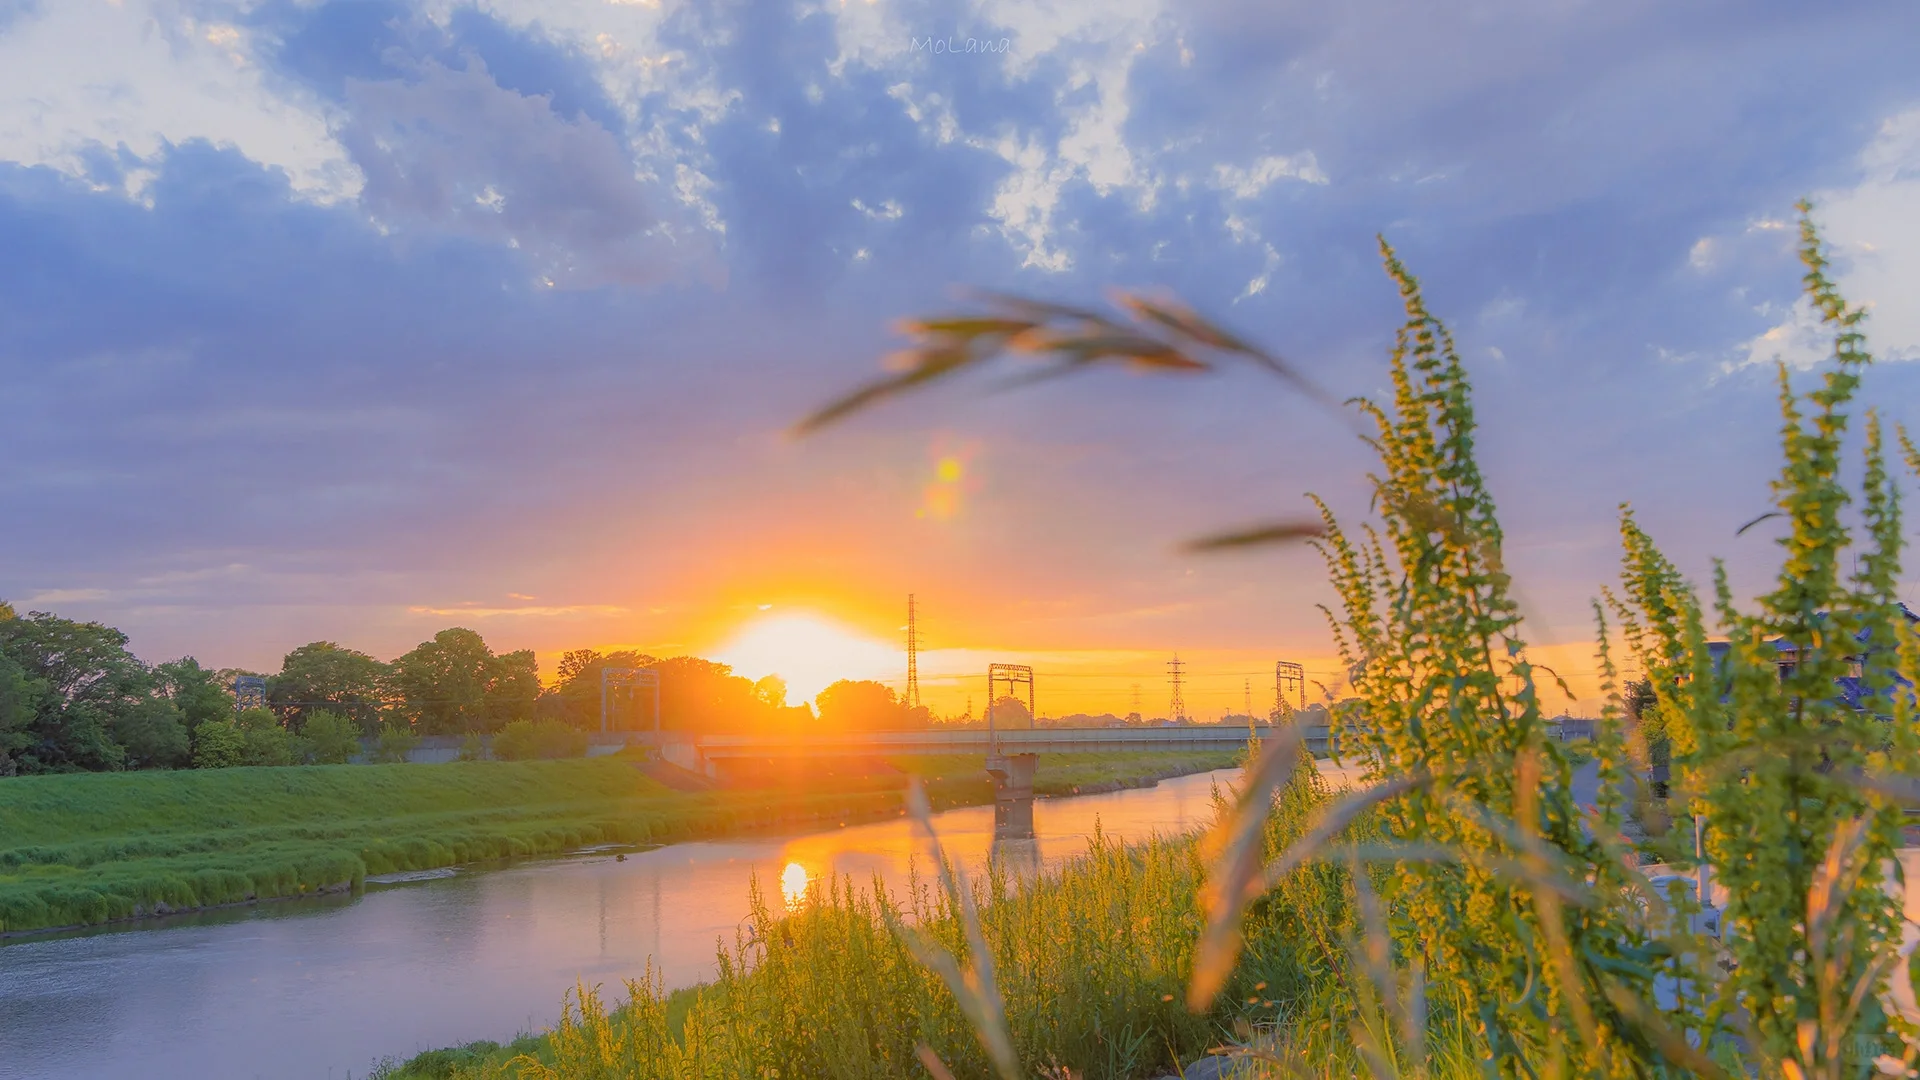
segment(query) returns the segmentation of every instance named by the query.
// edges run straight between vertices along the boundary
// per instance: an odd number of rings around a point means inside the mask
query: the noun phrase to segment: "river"
[[[370,885],[364,896],[274,903],[96,931],[0,943],[0,1080],[130,1077],[206,1080],[341,1080],[364,1076],[382,1058],[546,1028],[559,1013],[563,992],[580,981],[605,984],[608,997],[623,997],[622,980],[639,977],[651,956],[671,988],[711,978],[718,940],[731,941],[747,912],[749,882],[755,878],[774,905],[827,874],[848,875],[863,888],[878,874],[893,890],[903,885],[918,847],[904,819],[777,837],[755,837],[534,860],[402,884]],[[1225,771],[1164,781],[1153,788],[1037,801],[1032,840],[995,841],[992,807],[965,808],[936,815],[936,826],[947,849],[976,870],[991,858],[1026,874],[1082,852],[1097,823],[1108,835],[1130,840],[1193,830],[1210,820],[1210,788],[1234,775]]]

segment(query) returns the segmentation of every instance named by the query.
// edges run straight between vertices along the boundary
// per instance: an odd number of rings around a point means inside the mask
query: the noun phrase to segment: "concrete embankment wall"
[[[449,763],[459,760],[468,736],[422,736],[406,758],[409,763]],[[626,733],[589,733],[586,757],[597,757],[617,753],[628,745],[629,737]],[[376,739],[361,739],[362,752],[356,760],[360,762],[372,761],[376,747]],[[479,740],[486,755],[491,756],[492,736],[482,735]]]

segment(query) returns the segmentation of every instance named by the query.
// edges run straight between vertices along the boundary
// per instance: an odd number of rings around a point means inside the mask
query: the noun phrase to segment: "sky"
[[[1337,693],[1324,570],[1311,550],[1185,556],[1182,539],[1305,510],[1314,491],[1350,522],[1364,517],[1368,455],[1344,419],[1245,372],[1175,380],[1112,373],[1006,394],[972,383],[905,399],[800,441],[786,431],[812,408],[879,372],[900,317],[950,309],[962,285],[1096,304],[1113,287],[1164,289],[1285,357],[1337,396],[1382,394],[1398,309],[1375,239],[1393,242],[1456,334],[1476,387],[1482,465],[1500,508],[1530,639],[1593,706],[1591,598],[1618,574],[1617,508],[1623,501],[1697,582],[1723,557],[1740,592],[1758,592],[1779,560],[1766,527],[1735,531],[1766,508],[1778,454],[1777,360],[1809,379],[1827,348],[1798,292],[1792,204],[1812,197],[1849,298],[1872,305],[1867,400],[1912,426],[1920,380],[1920,8],[1910,3],[1354,3],[539,0],[490,3],[0,0],[0,536],[0,598],[125,629],[137,654],[272,671],[291,647],[328,639],[389,659],[451,624],[478,629],[496,649],[632,648],[723,657],[756,677],[786,648],[900,685],[906,596],[917,596],[923,695],[936,711],[960,713],[992,661],[1033,665],[1042,713],[1167,711],[1167,661],[1182,657],[1188,708],[1203,718],[1271,705],[1273,662],[1292,659]]]

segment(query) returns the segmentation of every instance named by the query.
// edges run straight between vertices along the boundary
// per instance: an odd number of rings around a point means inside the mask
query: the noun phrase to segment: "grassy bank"
[[[444,765],[323,766],[22,777],[0,782],[0,934],[90,924],[218,905],[359,888],[370,875],[564,851],[595,843],[658,843],[780,825],[898,814],[901,806],[898,776],[836,777],[828,790],[786,785],[690,792],[672,791],[641,773],[632,760],[617,757],[553,761],[456,763]],[[1043,787],[1055,792],[1118,778],[1132,780],[1216,767],[1213,755],[1133,755],[1099,762],[1082,755],[1041,762]],[[902,761],[903,767],[928,777],[930,795],[942,806],[964,805],[992,798],[977,757]]]
[[[895,899],[875,898],[872,887],[843,880],[815,893],[795,915],[754,904],[750,932],[721,954],[718,976],[711,984],[670,994],[647,974],[619,987],[575,989],[553,1030],[506,1045],[483,1043],[431,1052],[378,1072],[389,1080],[518,1080],[780,1076],[872,1078],[927,1075],[915,1054],[921,1042],[934,1049],[959,1077],[987,1077],[992,1072],[950,989],[915,959],[895,924],[919,926],[951,952],[965,955],[963,924],[937,888],[910,889]],[[1326,865],[1306,868],[1261,902],[1247,925],[1248,951],[1216,1008],[1197,1016],[1186,1009],[1185,992],[1201,921],[1202,860],[1195,841],[1160,839],[1129,848],[1096,837],[1085,854],[1056,873],[1018,885],[999,878],[975,883],[1012,1038],[1028,1075],[1130,1080],[1165,1075],[1227,1039],[1241,1024],[1270,1025],[1317,1013],[1330,980],[1345,970],[1346,935],[1351,926],[1344,871]],[[1323,782],[1305,781],[1292,787],[1268,825],[1267,849],[1276,853],[1300,834],[1308,814],[1328,796]]]

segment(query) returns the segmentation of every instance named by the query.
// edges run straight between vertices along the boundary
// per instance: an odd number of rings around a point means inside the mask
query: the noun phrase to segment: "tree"
[[[765,730],[776,724],[775,712],[756,696],[753,682],[732,672],[731,666],[695,657],[682,656],[656,661],[649,665],[660,678],[662,727],[673,730],[725,731]]]
[[[531,719],[541,690],[537,659],[533,650],[519,650],[494,657],[488,668],[484,694],[490,730],[497,730],[511,721]]]
[[[109,732],[124,751],[124,766],[131,769],[154,768],[183,768],[191,763],[190,725],[185,722],[182,713],[173,701],[163,698],[150,698],[115,715],[110,724]]]
[[[387,681],[391,696],[397,698],[400,715],[421,734],[493,731],[513,719],[530,719],[541,692],[536,660],[530,649],[495,656],[478,633],[461,627],[442,631],[392,663]]]
[[[776,674],[765,676],[753,684],[753,693],[756,698],[772,709],[784,709],[787,705],[788,686],[785,680]]]
[[[210,721],[194,727],[192,738],[192,767],[201,769],[231,767],[240,764],[245,748],[244,736],[233,722]]]
[[[378,728],[383,684],[389,673],[388,666],[366,654],[325,640],[297,647],[285,656],[280,673],[268,679],[268,703],[296,730],[302,730],[310,714],[322,709],[353,721],[363,733],[371,733]]]
[[[600,723],[602,672],[608,669],[625,670],[651,668],[658,662],[655,658],[627,649],[603,655],[590,648],[565,652],[558,666],[558,679],[548,698],[553,702],[558,718],[577,727],[597,730]],[[636,728],[651,727],[653,723],[651,694],[621,691],[608,702],[616,727]]]
[[[293,764],[297,755],[293,737],[282,725],[279,718],[269,709],[256,707],[244,710],[235,717],[234,725],[243,739],[239,763],[252,766],[283,766]]]
[[[20,768],[15,756],[33,744],[34,738],[32,731],[37,703],[44,691],[44,685],[30,678],[18,664],[4,655],[0,655],[0,776],[14,775]],[[0,613],[10,618],[12,610],[0,601]]]
[[[207,721],[225,719],[231,716],[235,704],[230,682],[223,683],[218,672],[202,667],[194,657],[188,656],[175,661],[158,664],[153,668],[157,691],[171,702],[188,728]]]
[[[311,760],[316,764],[345,764],[360,752],[359,727],[351,720],[328,710],[318,710],[308,713],[301,733],[309,743]]]
[[[823,689],[816,697],[821,726],[830,730],[865,731],[896,729],[907,725],[907,709],[898,700],[893,690],[884,684],[868,680],[840,680]]]
[[[108,729],[117,718],[149,700],[153,682],[151,672],[126,649],[127,637],[123,632],[96,622],[80,623],[43,612],[31,612],[25,617],[0,618],[0,651],[40,687],[28,729],[32,740],[20,750],[20,765],[27,772],[120,768],[125,754]]]
[[[991,716],[996,727],[1023,728],[1031,725],[1033,718],[1025,701],[1011,695],[1005,695],[990,704]]]

